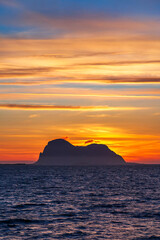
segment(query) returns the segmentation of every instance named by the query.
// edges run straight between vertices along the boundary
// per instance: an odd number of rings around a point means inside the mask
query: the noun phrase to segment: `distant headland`
[[[39,165],[43,165],[64,166],[96,166],[115,165],[125,165],[126,163],[122,157],[109,149],[106,145],[102,144],[92,144],[85,146],[75,146],[63,139],[57,139],[50,141],[45,147],[42,154],[40,153],[38,161],[34,164]]]

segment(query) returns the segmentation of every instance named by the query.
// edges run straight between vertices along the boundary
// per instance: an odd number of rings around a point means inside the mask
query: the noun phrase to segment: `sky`
[[[0,163],[16,163],[20,162],[31,163],[37,160],[40,153],[48,141],[58,138],[65,138],[75,145],[85,145],[91,143],[97,143],[106,144],[109,148],[122,156],[127,162],[148,163],[160,164],[160,0],[154,0],[71,0],[0,0]]]

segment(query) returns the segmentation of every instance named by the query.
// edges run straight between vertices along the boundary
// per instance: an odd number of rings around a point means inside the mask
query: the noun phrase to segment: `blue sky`
[[[20,1],[16,0],[10,1],[0,0],[0,23],[1,21],[0,30],[1,34],[14,34],[20,32],[30,31],[30,34],[37,31],[37,35],[44,27],[40,22],[33,24],[33,20],[32,22],[26,21],[27,16],[30,14],[39,14],[43,16],[48,18],[59,19],[72,19],[73,21],[77,19],[90,18],[102,19],[114,18],[112,19],[121,18],[130,18],[137,19],[137,18],[142,20],[149,19],[151,20],[160,18],[160,0],[123,0],[119,1],[115,0],[110,1],[104,0],[97,1],[97,0],[58,0],[22,0]],[[45,33],[44,31],[40,34],[45,37]],[[56,33],[52,29],[51,34],[55,34]],[[50,35],[48,31],[46,33]]]

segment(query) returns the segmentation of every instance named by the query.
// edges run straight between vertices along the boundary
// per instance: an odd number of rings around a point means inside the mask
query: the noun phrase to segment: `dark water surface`
[[[14,240],[23,239],[83,239],[113,239],[120,239],[127,240],[131,239],[142,240],[160,239],[160,165],[143,166],[139,166],[103,167],[55,167],[33,166],[0,166],[0,239]]]

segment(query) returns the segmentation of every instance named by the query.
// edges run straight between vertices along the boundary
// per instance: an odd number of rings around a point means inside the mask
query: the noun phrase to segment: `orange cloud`
[[[90,140],[85,141],[85,144],[95,143],[99,143],[101,141],[97,140],[90,139]]]
[[[29,118],[35,118],[39,116],[38,114],[33,114],[29,115]]]
[[[66,137],[62,137],[62,139],[65,139],[63,140],[69,141],[69,137],[67,135]]]
[[[92,143],[95,141],[92,139],[90,140],[85,141],[85,144]]]
[[[143,107],[117,107],[101,106],[74,106],[56,105],[38,105],[20,104],[0,104],[0,109],[9,109],[26,110],[58,110],[75,111],[111,111],[129,111],[138,110],[147,109],[149,108]]]
[[[49,67],[43,67],[27,68],[16,68],[18,67],[12,68],[12,67],[10,68],[5,68],[1,69],[0,73],[0,77],[3,78],[8,78],[13,77],[11,78],[18,77],[24,77],[28,76],[28,77],[40,75],[43,76],[43,74],[47,74],[45,73],[50,72],[56,69]]]
[[[160,39],[149,38],[145,37],[130,39],[127,38],[123,39],[113,35],[112,39],[104,35],[101,38],[88,36],[75,38],[70,37],[66,38],[48,39],[25,39],[1,38],[0,52],[1,52],[0,68],[1,84],[4,85],[30,85],[53,84],[59,82],[94,82],[117,83],[160,83],[160,61],[159,57],[160,53],[159,47]],[[138,55],[140,51],[142,55]]]

